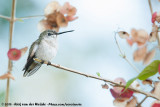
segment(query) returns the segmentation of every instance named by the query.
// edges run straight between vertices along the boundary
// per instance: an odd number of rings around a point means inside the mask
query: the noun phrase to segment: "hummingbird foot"
[[[50,65],[52,64],[50,63],[52,62],[48,61],[47,66]]]
[[[43,60],[39,63],[44,64],[45,61]]]

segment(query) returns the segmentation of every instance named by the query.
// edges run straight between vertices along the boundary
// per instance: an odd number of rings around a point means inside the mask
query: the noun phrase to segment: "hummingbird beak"
[[[73,32],[75,30],[72,30],[68,31],[57,33],[57,35],[63,34],[64,33]]]

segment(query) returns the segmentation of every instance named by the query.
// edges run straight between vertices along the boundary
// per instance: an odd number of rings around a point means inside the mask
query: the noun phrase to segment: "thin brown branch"
[[[13,48],[12,47],[12,40],[14,25],[15,14],[16,8],[16,0],[12,0],[12,8],[11,12],[12,10],[11,14],[10,25],[9,33],[10,31],[9,36],[9,49]],[[9,90],[10,82],[10,78],[8,78],[7,81],[6,95],[5,101],[6,105],[8,103],[9,95]],[[8,62],[8,72],[11,73],[12,69],[12,62],[10,59]],[[5,106],[8,107],[8,105]]]
[[[129,65],[131,65],[133,69],[135,69],[136,72],[139,73],[141,72],[128,60],[126,56],[122,51],[118,42],[116,36],[117,33],[115,31],[115,35],[114,38],[115,36],[115,41],[118,48],[123,59],[125,59],[127,61]]]
[[[158,46],[160,50],[160,41],[158,31],[156,33],[156,37],[158,42]]]
[[[40,63],[44,62],[43,63],[57,68],[67,71],[77,74],[81,75],[82,76],[88,77],[89,78],[93,78],[94,79],[103,81],[108,83],[113,84],[119,87],[125,87],[125,85],[122,85],[110,80],[99,77],[98,77],[84,73],[78,71],[65,67],[62,66],[57,64],[50,63],[46,61],[43,62],[43,61],[37,58],[34,58],[35,61]],[[129,89],[135,92],[137,92],[145,95],[149,97],[151,97],[155,99],[160,100],[159,98],[150,93],[144,92],[140,90],[138,90],[134,88],[130,88],[132,87],[128,88]]]
[[[36,15],[34,16],[29,16],[23,17],[15,18],[15,21],[27,19],[40,17],[44,17],[44,15]]]
[[[148,0],[149,5],[151,13],[151,17],[153,13],[152,5],[151,4],[151,0]]]
[[[10,17],[1,15],[0,14],[0,18],[6,19],[6,20],[10,21]]]
[[[145,96],[145,97],[138,105],[137,103],[137,107],[141,107],[141,105],[148,97],[149,96]]]

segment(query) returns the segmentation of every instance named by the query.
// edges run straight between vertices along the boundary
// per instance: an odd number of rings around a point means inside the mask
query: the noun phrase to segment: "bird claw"
[[[50,63],[52,62],[48,61],[47,66],[50,65],[52,64]]]
[[[42,59],[41,64],[44,64],[44,60],[43,61]]]

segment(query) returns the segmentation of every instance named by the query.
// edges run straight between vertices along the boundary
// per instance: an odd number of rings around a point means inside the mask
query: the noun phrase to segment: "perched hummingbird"
[[[28,57],[27,59],[27,63],[26,63],[24,68],[22,69],[25,70],[25,71],[23,75],[25,77],[27,76],[31,76],[33,74],[41,67],[42,63],[35,62],[33,59],[33,58],[37,58],[42,60],[43,61],[49,61],[56,56],[57,50],[57,36],[64,33],[71,32],[74,30],[68,31],[57,33],[56,31],[50,30],[45,30],[47,31],[42,32],[39,37],[39,39],[38,39],[34,42],[33,43],[30,48]]]

